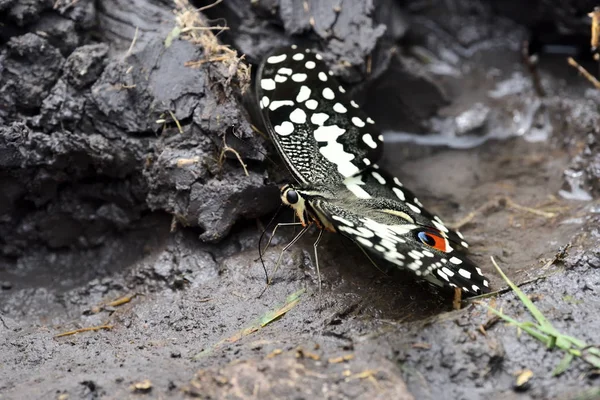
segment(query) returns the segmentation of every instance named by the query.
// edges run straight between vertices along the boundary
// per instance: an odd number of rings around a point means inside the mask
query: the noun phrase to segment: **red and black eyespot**
[[[447,251],[446,241],[444,237],[437,233],[432,231],[421,231],[417,233],[418,239],[424,244],[433,248],[440,251],[445,252]]]

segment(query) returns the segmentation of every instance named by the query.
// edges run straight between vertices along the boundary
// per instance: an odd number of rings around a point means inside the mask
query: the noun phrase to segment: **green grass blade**
[[[574,355],[570,353],[566,353],[562,360],[560,361],[552,372],[552,376],[558,376],[565,372],[567,370],[575,356]]]
[[[508,278],[500,268],[493,257],[490,258],[492,262],[497,271],[506,282],[517,295],[521,301],[526,307],[532,315],[544,329],[547,332],[554,332],[555,337],[559,335],[558,331],[554,328],[524,292]]]

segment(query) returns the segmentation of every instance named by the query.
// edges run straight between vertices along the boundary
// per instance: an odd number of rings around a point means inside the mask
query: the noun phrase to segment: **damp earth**
[[[598,369],[578,357],[559,375],[554,372],[565,355],[493,316],[486,304],[521,322],[533,320],[521,301],[510,290],[453,311],[453,298],[379,262],[373,265],[355,245],[337,235],[327,234],[317,248],[322,285],[319,289],[313,248],[316,232],[310,232],[284,254],[277,273],[272,272],[282,249],[295,235],[294,227],[279,226],[260,262],[258,246],[264,231],[263,249],[276,222],[292,222],[291,211],[279,209],[278,186],[291,178],[267,138],[253,127],[252,71],[264,54],[278,46],[295,43],[319,49],[329,66],[383,130],[387,146],[381,165],[394,174],[447,223],[459,227],[469,241],[471,258],[482,268],[496,291],[508,287],[492,264],[491,257],[528,296],[557,330],[591,345],[600,344],[600,137],[598,119],[600,92],[565,61],[572,56],[593,73],[598,70],[589,49],[592,2],[537,0],[525,12],[518,1],[363,2],[241,1],[187,3],[180,1],[35,2],[17,0],[0,2],[0,398],[222,398],[569,399],[598,397]],[[273,279],[266,288],[263,262]]]

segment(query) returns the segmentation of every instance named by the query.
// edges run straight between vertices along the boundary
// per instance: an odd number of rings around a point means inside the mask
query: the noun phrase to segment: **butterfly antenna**
[[[363,246],[358,243],[359,242],[354,242],[360,249],[362,252],[374,267],[380,271],[383,274],[387,276],[389,274],[380,267],[377,264],[366,251]]]
[[[307,232],[311,225],[306,225],[281,251],[279,256],[274,270],[272,275],[275,275],[281,263],[284,253],[292,246]],[[270,285],[273,279],[268,278],[265,287],[257,297],[259,298],[263,295],[266,290]],[[291,225],[296,225],[300,223],[283,223],[277,225],[275,229],[280,226]],[[264,268],[264,262],[263,265]]]

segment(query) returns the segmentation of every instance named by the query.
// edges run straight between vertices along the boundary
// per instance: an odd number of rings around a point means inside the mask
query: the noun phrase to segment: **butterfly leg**
[[[307,232],[311,225],[306,225],[281,251],[279,256],[274,270],[272,275],[275,275],[281,263],[284,253],[292,246]],[[271,283],[272,279],[268,277],[265,287],[257,297],[261,297]],[[297,223],[286,223],[292,225]],[[283,225],[285,224],[280,224]]]
[[[275,227],[271,233],[271,236],[270,236],[264,249],[260,250],[259,251],[259,255],[262,260],[262,257],[265,253],[270,245],[275,234],[278,228],[282,226],[294,226],[303,225],[299,222],[293,222],[289,223],[278,223]]]
[[[321,229],[316,240],[313,245],[314,250],[315,262],[315,266],[317,274],[319,293],[319,307],[320,309],[321,296],[322,292],[322,288],[320,271],[318,259],[318,245],[322,237],[323,231],[325,230]]]

